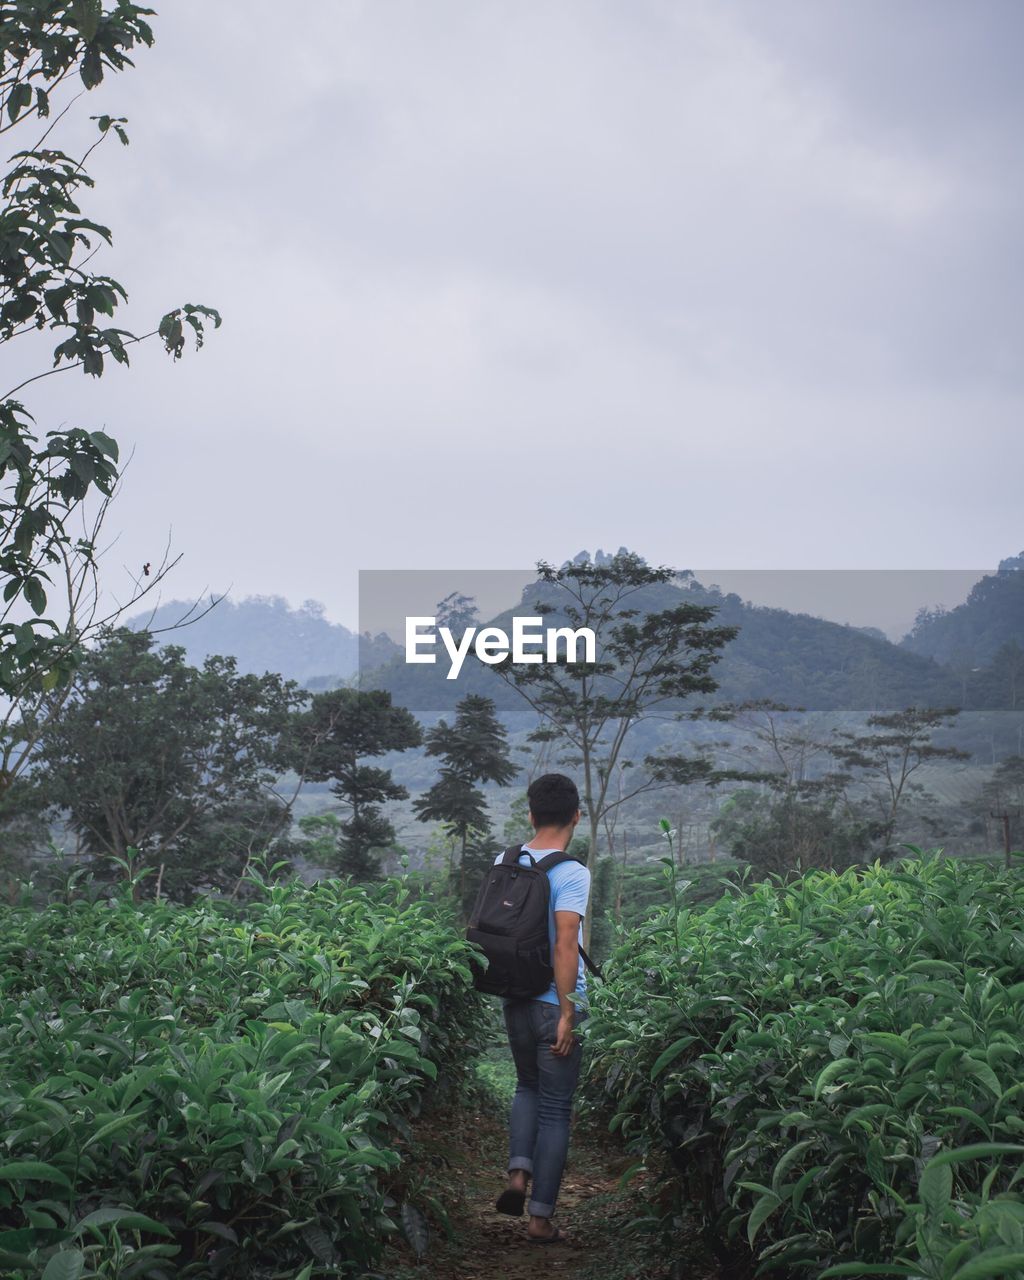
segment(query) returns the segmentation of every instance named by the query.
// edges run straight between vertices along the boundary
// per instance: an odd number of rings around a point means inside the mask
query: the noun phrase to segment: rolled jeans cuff
[[[546,1218],[552,1218],[554,1214],[554,1205],[546,1204],[531,1198],[528,1205],[528,1211],[530,1215]]]
[[[519,1170],[523,1170],[532,1175],[533,1169],[533,1162],[531,1158],[517,1156],[509,1158],[508,1171]]]

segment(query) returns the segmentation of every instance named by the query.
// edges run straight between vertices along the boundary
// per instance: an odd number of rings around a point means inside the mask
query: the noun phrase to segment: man
[[[523,1211],[530,1179],[528,1239],[541,1245],[568,1240],[552,1222],[568,1149],[571,1108],[580,1068],[582,1046],[573,1031],[587,1015],[585,971],[579,948],[582,940],[581,921],[587,910],[591,879],[590,870],[576,862],[564,862],[550,869],[549,935],[554,978],[546,993],[526,1000],[504,999],[504,1017],[518,1080],[510,1114],[509,1183],[497,1201],[497,1210],[519,1216]],[[533,837],[523,848],[537,861],[549,852],[566,850],[581,816],[577,786],[565,775],[550,772],[534,780],[527,792]],[[579,1009],[568,998],[574,994],[584,1003]],[[529,854],[522,853],[519,861],[530,866]]]

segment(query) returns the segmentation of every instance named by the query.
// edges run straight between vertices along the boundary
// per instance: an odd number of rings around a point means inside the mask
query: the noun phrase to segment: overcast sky
[[[97,382],[66,372],[24,393],[43,430],[65,423],[106,428],[134,456],[106,534],[121,533],[103,574],[111,591],[125,587],[121,566],[159,560],[167,535],[183,558],[162,591],[164,600],[211,590],[323,600],[330,617],[354,626],[358,569],[517,569],[623,543],[655,563],[735,569],[989,568],[1024,547],[1021,206],[1024,9],[1016,0],[748,0],[406,0],[315,0],[297,7],[261,0],[156,0],[156,46],[73,110],[128,115],[132,146],[97,151],[86,212],[113,227],[116,247],[101,262],[132,294],[124,323],[141,332],[172,304],[203,301],[221,308],[225,327],[177,365],[152,348]]]

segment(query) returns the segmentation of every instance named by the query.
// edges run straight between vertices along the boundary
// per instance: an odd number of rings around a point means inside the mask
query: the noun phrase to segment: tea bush
[[[641,1154],[667,1150],[683,1193],[700,1204],[710,1238],[737,1269],[743,1251],[756,1248],[757,1271],[819,1277],[889,1275],[945,1280],[1024,1275],[1024,1118],[1024,874],[915,852],[917,856],[889,867],[809,872],[793,883],[764,882],[745,894],[730,892],[698,915],[681,902],[619,940],[604,984],[595,989],[587,1030],[585,1097]]]
[[[357,888],[334,881],[308,888],[295,884],[267,888],[261,900],[241,908],[209,900],[188,908],[106,899],[0,911],[0,1273],[12,1280],[75,1280],[79,1277],[289,1277],[356,1274],[372,1264],[395,1217],[409,1216],[388,1197],[388,1179],[399,1160],[388,1141],[440,1073],[457,1073],[481,1036],[481,1002],[471,988],[467,944],[429,902],[411,902],[401,881]]]

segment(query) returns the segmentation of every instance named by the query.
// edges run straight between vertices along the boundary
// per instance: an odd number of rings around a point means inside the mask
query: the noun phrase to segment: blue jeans
[[[506,1027],[517,1075],[517,1085],[511,1106],[510,1125],[509,1170],[521,1169],[532,1175],[532,1190],[528,1213],[548,1218],[553,1216],[568,1149],[571,1106],[580,1070],[582,1046],[578,1038],[570,1054],[561,1057],[550,1050],[556,1038],[560,1007],[549,1001],[528,999],[507,1002],[504,1007]],[[578,1026],[588,1013],[577,1007],[573,1026]]]

